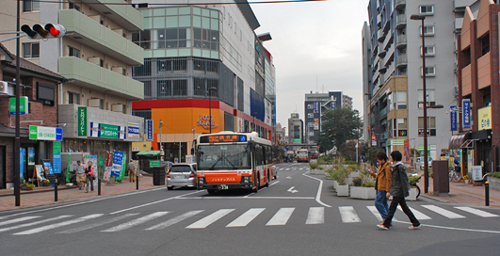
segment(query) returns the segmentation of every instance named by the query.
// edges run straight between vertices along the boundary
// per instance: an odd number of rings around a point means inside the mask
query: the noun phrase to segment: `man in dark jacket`
[[[413,225],[408,228],[412,230],[422,227],[420,223],[409,208],[404,198],[409,195],[409,191],[410,187],[408,179],[403,163],[401,162],[402,154],[398,151],[394,151],[391,153],[392,171],[392,178],[390,190],[390,193],[387,193],[387,199],[392,195],[393,199],[389,208],[389,212],[383,223],[377,225],[377,227],[385,230],[389,230],[389,225],[392,221],[394,214],[399,203],[403,211],[408,217]]]

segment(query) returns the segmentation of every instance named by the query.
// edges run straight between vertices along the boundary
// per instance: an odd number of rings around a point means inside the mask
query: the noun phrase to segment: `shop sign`
[[[154,124],[153,120],[149,119],[147,119],[146,122],[146,127],[147,141],[153,141],[153,124]]]
[[[450,116],[450,123],[451,131],[456,131],[458,130],[457,113],[457,105],[451,105],[450,108],[451,109]]]
[[[90,122],[90,137],[97,137],[109,139],[125,139],[126,137],[125,127],[121,127],[119,126],[100,123],[98,123]]]
[[[470,103],[470,99],[462,99],[462,114],[463,112],[462,119],[463,128],[465,129],[467,129],[471,128],[471,116]]]
[[[478,130],[483,130],[492,129],[491,110],[491,106],[487,106],[478,110],[478,122],[479,126]]]
[[[129,138],[139,138],[139,134],[140,130],[139,127],[139,123],[133,123],[129,122],[128,125],[127,133]]]
[[[124,153],[119,151],[115,151],[113,161],[111,176],[118,177],[120,176],[121,167],[123,159]]]
[[[38,140],[57,141],[62,141],[62,128],[51,127],[37,126],[29,126],[29,138],[32,140]]]
[[[87,136],[87,108],[85,107],[78,107],[78,136]]]
[[[210,116],[206,115],[200,115],[200,119],[197,122],[198,125],[203,127],[205,129],[210,129],[210,125],[212,129],[217,128],[216,122],[213,117],[213,115],[210,119]],[[210,124],[211,122],[211,126]]]
[[[27,115],[29,110],[29,101],[27,96],[20,96],[20,115]],[[9,100],[9,109],[10,115],[16,115],[16,97],[11,97]]]
[[[53,149],[54,173],[61,173],[61,143],[60,141],[56,141],[54,142],[53,143]]]
[[[474,181],[478,181],[482,180],[482,166],[478,165],[476,166],[472,166],[472,180]]]
[[[150,160],[149,163],[149,167],[151,168],[156,167],[160,167],[160,160]]]

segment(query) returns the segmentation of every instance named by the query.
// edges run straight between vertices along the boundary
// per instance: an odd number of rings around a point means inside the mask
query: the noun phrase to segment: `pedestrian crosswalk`
[[[265,208],[233,209],[220,209],[212,211],[202,210],[196,210],[184,212],[178,212],[174,210],[145,213],[125,213],[121,215],[115,215],[100,213],[89,214],[85,216],[63,215],[47,218],[40,215],[6,218],[0,221],[0,233],[12,231],[12,235],[30,235],[57,230],[55,234],[71,234],[91,230],[98,232],[110,233],[136,229],[147,231],[163,230],[174,225],[183,225],[180,227],[189,230],[196,230],[209,228],[213,224],[217,222],[223,223],[226,228],[242,228],[251,225],[262,225],[268,227],[276,227],[288,225],[317,225],[335,221],[339,213],[341,222],[348,224],[366,222],[383,221],[375,206],[368,206],[340,206],[336,208],[314,207],[309,207],[307,211],[293,207],[286,207],[269,209]],[[430,220],[442,218],[453,219],[476,218],[488,218],[499,217],[499,215],[472,207],[462,206],[448,207],[424,204],[425,205],[415,205],[410,209],[420,221]],[[301,223],[295,223],[299,215],[304,215]],[[291,216],[298,216],[293,218],[295,222],[291,223]]]

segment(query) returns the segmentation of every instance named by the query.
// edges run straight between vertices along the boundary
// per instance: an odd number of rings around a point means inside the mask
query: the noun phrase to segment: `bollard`
[[[98,196],[102,195],[101,194],[101,179],[102,181],[101,177],[99,180],[98,178]]]
[[[485,205],[488,206],[490,205],[489,194],[489,181],[486,181],[485,184]]]
[[[137,174],[135,178],[136,178],[136,190],[139,190],[139,177]]]
[[[58,183],[57,179],[55,180],[54,193],[55,193],[54,195],[54,199],[57,203],[58,199],[58,186],[57,182]]]

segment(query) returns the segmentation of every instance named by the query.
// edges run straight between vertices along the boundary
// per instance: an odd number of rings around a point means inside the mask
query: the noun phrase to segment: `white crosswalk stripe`
[[[470,213],[481,217],[499,217],[499,215],[489,213],[484,211],[469,207],[463,207],[455,206],[454,208]]]
[[[218,211],[186,227],[186,229],[202,229],[207,227],[216,221],[235,210],[236,209],[222,209]]]
[[[10,225],[11,224],[25,221],[41,217],[39,216],[26,216],[28,217],[23,217],[6,221],[0,222],[0,226]]]
[[[287,170],[287,171],[291,169],[289,168],[284,169]]]
[[[102,232],[114,232],[121,231],[146,222],[160,217],[165,215],[169,213],[168,211],[159,211],[161,212],[157,212],[141,217],[136,219],[105,230],[100,231]]]
[[[375,206],[366,206],[370,211],[377,219],[379,221],[383,221],[383,220],[380,214],[376,208]]]
[[[261,213],[266,209],[264,208],[252,208],[227,225],[226,227],[244,227],[247,225]]]
[[[341,206],[337,208],[339,208],[339,211],[341,215],[342,221],[345,223],[350,223],[361,222],[361,220],[357,214],[352,206]]]
[[[28,235],[38,233],[49,230],[78,223],[82,222],[96,218],[100,217],[104,214],[93,214],[85,216],[76,219],[58,223],[50,225],[44,226],[21,232],[15,233],[13,234],[16,235]]]
[[[429,220],[432,218],[427,215],[411,207],[409,207],[412,212],[417,219],[420,220]],[[402,209],[399,205],[398,208],[402,213],[403,211]]]
[[[0,229],[0,232],[3,232],[21,228],[37,225],[48,222],[59,220],[65,218],[73,216],[71,215],[62,215],[57,217],[56,217],[32,222],[6,228],[4,228]]]
[[[288,221],[295,209],[296,208],[280,208],[280,210],[267,222],[266,226],[274,226],[285,225]]]
[[[420,205],[423,207],[439,214],[450,219],[465,218],[465,216],[458,214],[434,205]]]
[[[144,230],[159,230],[164,229],[180,222],[191,217],[203,212],[203,210],[198,210],[196,211],[190,211],[179,216],[173,218],[161,223],[146,229]]]
[[[58,233],[61,234],[68,234],[75,233],[83,231],[97,227],[114,222],[130,217],[137,215],[139,214],[137,213],[130,213],[124,215],[113,218],[95,223],[87,225],[83,225],[83,226],[70,229],[60,232]]]
[[[323,207],[310,207],[309,209],[308,216],[306,222],[306,224],[323,224],[325,220],[325,208]]]

